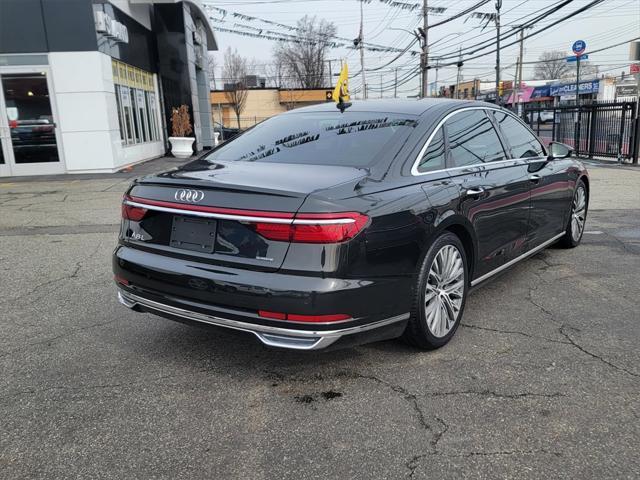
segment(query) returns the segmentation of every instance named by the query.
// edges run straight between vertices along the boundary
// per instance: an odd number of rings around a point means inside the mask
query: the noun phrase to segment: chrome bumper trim
[[[332,344],[345,335],[355,334],[382,327],[408,319],[409,313],[399,315],[365,325],[361,325],[337,330],[315,331],[301,330],[255,324],[223,318],[198,312],[195,312],[153,301],[119,289],[118,296],[120,303],[129,308],[133,308],[137,305],[190,320],[252,333],[265,345],[298,350],[316,350],[324,348]]]

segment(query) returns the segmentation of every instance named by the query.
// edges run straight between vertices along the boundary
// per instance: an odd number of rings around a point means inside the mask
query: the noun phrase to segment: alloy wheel
[[[571,234],[574,242],[578,242],[582,235],[584,228],[586,217],[586,195],[585,188],[581,185],[577,188],[572,205]]]
[[[441,338],[447,335],[455,325],[461,309],[465,290],[465,275],[462,255],[454,245],[445,245],[438,251],[431,264],[427,280],[424,304],[426,321],[430,332],[436,337]]]

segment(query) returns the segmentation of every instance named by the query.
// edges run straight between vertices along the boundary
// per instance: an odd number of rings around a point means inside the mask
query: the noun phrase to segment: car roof
[[[387,99],[365,100],[357,100],[351,101],[352,105],[346,109],[347,112],[398,113],[421,116],[428,110],[432,113],[452,110],[459,108],[470,106],[483,106],[496,108],[496,105],[484,102],[465,100],[459,100],[443,98],[426,98],[422,99]],[[335,102],[328,102],[295,109],[284,113],[286,115],[293,115],[297,113],[314,112],[333,112],[337,108]]]

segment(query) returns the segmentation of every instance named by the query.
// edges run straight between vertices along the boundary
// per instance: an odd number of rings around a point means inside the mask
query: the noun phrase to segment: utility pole
[[[428,96],[428,56],[429,52],[428,39],[428,0],[423,0],[423,29],[422,33],[423,41],[421,59],[422,81],[421,96],[424,98]]]
[[[397,83],[398,69],[396,66],[395,70],[394,87],[394,98],[397,98]]]
[[[521,58],[519,55],[517,58],[516,64],[514,84],[512,91],[513,91],[512,101],[511,104],[513,110],[519,102],[519,69],[521,62]]]
[[[521,115],[521,98],[520,94],[521,92],[523,75],[522,70],[524,59],[523,55],[524,51],[523,44],[524,46],[524,28],[521,28],[520,31],[519,57],[518,68],[518,82],[516,87],[517,103],[517,112],[520,117]]]
[[[495,6],[496,10],[495,18],[496,28],[496,68],[496,104],[501,106],[501,99],[498,94],[499,90],[500,76],[500,11],[502,4],[502,0],[496,0]]]
[[[456,99],[460,99],[460,95],[459,93],[460,87],[461,73],[461,69],[463,65],[461,54],[461,46],[459,49],[459,61],[457,62],[457,66],[456,87],[456,92],[455,97]]]
[[[380,97],[382,100],[383,96],[383,73],[380,73]]]
[[[365,77],[364,51],[363,44],[364,39],[363,32],[363,6],[364,0],[360,0],[360,26],[358,43],[360,52],[361,71],[362,77],[363,96],[364,100],[368,98],[366,78]]]
[[[332,67],[332,60],[330,59],[328,60],[327,60],[329,68],[329,79],[328,86],[332,86],[333,82]]]

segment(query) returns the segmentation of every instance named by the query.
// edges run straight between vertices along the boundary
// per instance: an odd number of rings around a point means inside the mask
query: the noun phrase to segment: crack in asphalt
[[[113,323],[120,319],[115,319],[107,321],[79,327],[62,333],[52,337],[35,342],[28,343],[24,345],[20,348],[12,350],[5,352],[0,352],[0,358],[3,358],[13,354],[21,351],[25,348],[40,345],[47,344],[57,340],[71,336],[79,332],[93,328],[99,327]]]
[[[138,381],[111,383],[98,384],[78,386],[54,386],[38,389],[25,389],[0,396],[0,400],[28,395],[38,394],[57,391],[64,392],[80,392],[92,390],[98,390],[125,387],[133,387],[142,385],[146,388],[150,383],[155,384],[163,380],[178,376],[183,377],[183,373],[173,373],[171,374],[163,375],[150,379],[145,378]],[[165,383],[163,386],[167,386]]]
[[[466,395],[489,396],[502,399],[517,399],[530,397],[551,398],[566,397],[566,395],[558,392],[548,394],[544,393],[526,392],[512,394],[502,393],[486,389],[487,390],[459,390],[440,392],[424,392],[425,396],[435,397],[459,395]]]
[[[631,245],[624,241],[607,231],[603,231],[604,235],[614,240],[617,244],[621,246],[624,251],[632,255],[640,255],[640,252],[636,250]]]
[[[529,450],[510,450],[488,451],[489,452],[481,451],[473,451],[456,454],[451,454],[439,452],[434,455],[440,455],[449,458],[466,458],[476,456],[498,456],[521,455],[551,454],[558,457],[562,456],[562,452],[555,452],[544,449],[533,449]]]
[[[36,285],[26,292],[16,297],[1,301],[0,304],[3,304],[17,302],[36,293],[38,291],[45,287],[59,282],[76,278],[83,266],[84,262],[94,257],[102,247],[102,241],[100,238],[96,247],[87,257],[82,260],[77,261],[73,270],[70,274],[65,275],[52,279],[46,281]],[[39,297],[31,300],[31,303],[35,303],[44,297]]]
[[[546,337],[528,334],[524,332],[513,330],[507,330],[485,327],[474,325],[472,324],[460,323],[460,326],[467,328],[480,330],[498,333],[520,335],[529,338],[542,340],[553,343],[566,344],[570,344],[570,342],[548,338]]]
[[[555,322],[554,316],[553,312],[537,302],[533,298],[533,294],[537,291],[538,287],[536,286],[530,286],[527,293],[526,300],[534,306],[544,314],[549,317],[551,317],[551,320]],[[538,270],[533,270],[533,274],[538,277],[541,282],[545,281],[540,274],[539,268]]]
[[[563,335],[568,341],[568,343],[582,352],[591,357],[598,360],[606,365],[619,371],[627,374],[634,377],[639,378],[640,374],[632,371],[624,367],[617,365],[601,356],[594,353],[588,350],[577,342],[565,331],[567,327],[570,328],[572,327],[566,325],[562,325],[559,329],[559,333]]]
[[[408,470],[409,468],[409,471],[408,478],[413,479],[417,468],[418,467],[421,460],[429,455],[429,454],[425,453],[425,454],[416,455],[411,458],[405,465]]]
[[[369,380],[385,386],[399,395],[410,404],[416,415],[419,425],[433,435],[430,441],[431,451],[427,453],[415,455],[406,461],[405,466],[409,470],[408,477],[413,478],[416,470],[423,458],[430,455],[438,455],[449,456],[438,450],[438,444],[449,429],[449,425],[440,417],[434,415],[434,420],[442,426],[437,431],[427,420],[425,414],[418,404],[418,395],[410,392],[404,387],[390,382],[373,375],[368,375],[357,372],[343,372],[337,376]],[[551,398],[563,397],[567,395],[557,392],[549,394],[529,392],[511,394],[501,393],[489,390],[456,390],[458,391],[427,392],[420,394],[429,397],[434,397],[460,395],[471,395],[490,396],[496,398],[513,400],[530,397]],[[535,453],[543,451],[531,451],[467,452],[462,456],[485,455],[497,455]],[[286,380],[285,376],[275,371],[270,374],[281,380]]]
[[[415,394],[411,393],[405,388],[399,385],[395,385],[379,378],[373,375],[365,375],[356,372],[355,374],[357,378],[369,379],[378,383],[386,386],[395,392],[403,396],[406,401],[409,402],[416,414],[420,426],[426,430],[431,432],[432,428],[426,420],[424,413],[418,404],[417,397]]]

